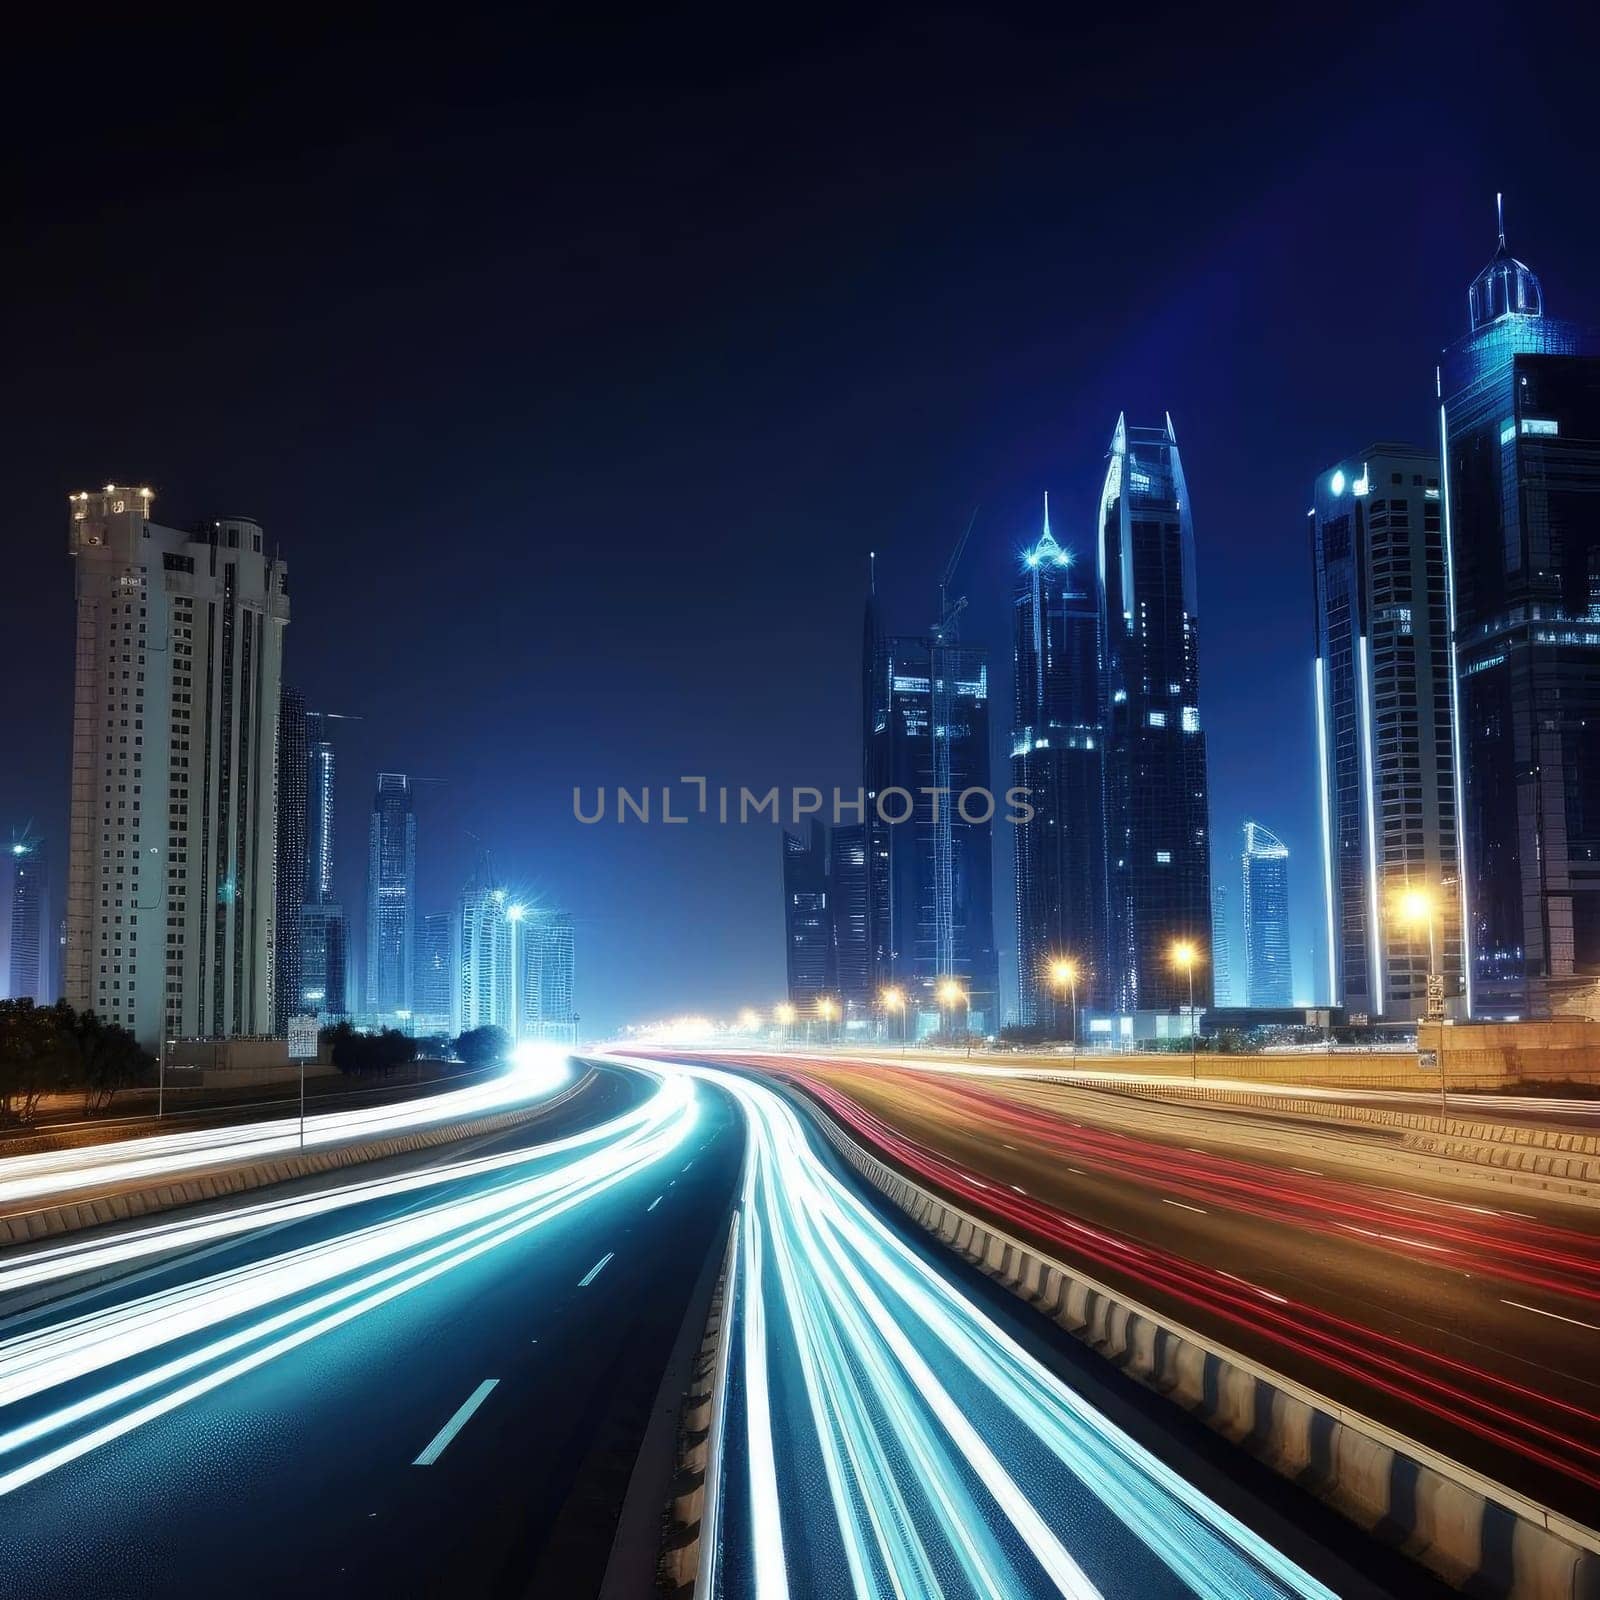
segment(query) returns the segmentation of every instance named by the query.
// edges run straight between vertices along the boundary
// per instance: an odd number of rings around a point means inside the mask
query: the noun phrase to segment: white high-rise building
[[[454,1030],[457,1034],[494,1024],[512,1033],[511,982],[511,929],[505,888],[489,887],[486,872],[481,872],[464,889],[458,911],[455,965],[457,982],[454,1012]]]
[[[68,1001],[130,1028],[148,1049],[162,1038],[264,1034],[273,1030],[276,760],[283,634],[290,615],[285,564],[267,553],[262,528],[248,519],[225,519],[186,533],[151,521],[152,490],[108,485],[70,498],[69,550],[76,562],[77,624],[64,988]]]

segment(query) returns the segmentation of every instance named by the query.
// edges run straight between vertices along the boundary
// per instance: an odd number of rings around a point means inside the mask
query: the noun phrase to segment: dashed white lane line
[[[1311,1169],[1299,1166],[1291,1166],[1290,1170],[1307,1175],[1320,1176],[1325,1175],[1317,1169]]]
[[[583,1288],[588,1287],[598,1276],[605,1267],[614,1257],[615,1252],[607,1252],[589,1271],[579,1282],[578,1287]]]
[[[1163,1197],[1162,1203],[1204,1215],[1210,1214],[1203,1208]]]
[[[1594,1331],[1600,1332],[1600,1324],[1591,1323],[1523,1303],[1502,1298],[1502,1303],[1542,1316]]]
[[[415,1460],[412,1464],[416,1466],[430,1466],[434,1464],[498,1383],[499,1379],[485,1379],[474,1391]]]
[[[647,1214],[654,1211],[660,1203],[663,1196],[658,1194],[652,1201],[647,1208]]]

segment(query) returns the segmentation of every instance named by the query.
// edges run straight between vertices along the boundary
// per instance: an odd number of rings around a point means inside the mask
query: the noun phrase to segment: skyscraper
[[[334,863],[337,760],[331,723],[341,719],[337,713],[306,712],[307,796],[305,897],[301,917],[301,1002],[306,1010],[330,1017],[343,1017],[349,1012],[349,936],[347,919],[335,890]]]
[[[266,552],[262,527],[247,519],[220,519],[183,533],[152,522],[150,489],[109,486],[70,500],[69,549],[76,563],[77,625],[64,991],[70,1002],[130,1028],[147,1048],[165,1037],[268,1033],[274,1026],[276,747],[283,634],[290,614],[284,562]]]
[[[1029,1026],[1055,1019],[1057,1006],[1049,975],[1052,962],[1068,958],[1078,965],[1078,997],[1085,1007],[1104,1008],[1111,992],[1106,925],[1106,838],[1104,804],[1104,691],[1099,600],[1086,565],[1057,543],[1051,531],[1047,496],[1041,537],[1024,555],[1014,611],[1015,711],[1010,784],[1027,790],[1034,816],[1013,826],[1020,1021]]]
[[[1228,924],[1226,883],[1219,881],[1212,886],[1212,941],[1211,945],[1214,1003],[1218,1008],[1235,1004],[1231,971],[1231,941]]]
[[[574,1009],[575,936],[572,914],[542,907],[528,908],[519,928],[519,1010],[522,1014],[520,1038],[566,1043],[575,1042],[577,1019]]]
[[[419,925],[416,938],[416,964],[413,992],[415,1018],[418,1032],[441,1031],[452,1026],[455,989],[453,917],[447,912],[424,914]]]
[[[416,827],[411,780],[405,774],[379,773],[369,831],[366,991],[366,1010],[374,1019],[391,1018],[400,1012],[411,1012],[414,949]]]
[[[829,844],[829,899],[833,930],[835,983],[845,1018],[869,1018],[875,1004],[871,960],[867,828],[865,823],[833,827]]]
[[[289,1017],[302,1011],[302,912],[307,870],[307,733],[304,697],[290,686],[281,687],[277,758],[275,882],[276,917],[275,1028],[282,1033]]]
[[[47,857],[43,839],[27,830],[10,844],[11,880],[9,903],[9,998],[34,1000],[38,1004],[51,1003],[55,997],[51,992]]]
[[[907,1007],[923,1032],[941,1027],[982,1031],[996,1025],[999,995],[992,908],[992,797],[988,735],[988,665],[986,649],[959,643],[950,617],[925,638],[880,636],[869,606],[865,778],[868,836],[869,904],[878,972],[874,987],[888,982],[905,991]],[[940,1000],[938,989],[944,981],[958,984],[963,998],[952,1005]]]
[[[810,1011],[819,999],[832,994],[835,986],[833,919],[829,901],[827,834],[821,822],[813,817],[807,835],[801,838],[784,831],[782,860],[785,918],[787,990],[789,1002],[803,1011]]]
[[[1461,994],[1461,928],[1448,585],[1437,458],[1404,444],[1376,444],[1319,475],[1308,515],[1314,589],[1314,688],[1318,738],[1328,1002],[1357,1014],[1412,1020],[1425,1014],[1429,948],[1427,929],[1407,927],[1394,914],[1402,890],[1426,889],[1437,906],[1436,944],[1448,1000]]]
[[[1496,254],[1468,289],[1469,332],[1444,352],[1437,380],[1444,468],[1445,539],[1455,603],[1452,620],[1461,757],[1457,782],[1463,841],[1462,912],[1468,931],[1468,1005],[1475,1016],[1548,1016],[1576,1006],[1591,1009],[1600,963],[1600,572],[1600,335],[1545,315],[1541,286],[1533,271],[1508,253],[1502,222]]]
[[[1249,820],[1244,827],[1244,848],[1241,859],[1246,1002],[1249,1007],[1289,1007],[1293,1000],[1287,876],[1288,850],[1276,836],[1259,823]]]
[[[456,988],[454,1010],[454,1031],[459,1033],[494,1024],[512,1032],[511,993],[511,924],[507,916],[507,891],[492,885],[486,859],[463,890],[457,913],[455,948]]]
[[[1211,1005],[1213,974],[1207,938],[1211,921],[1206,752],[1199,710],[1195,552],[1192,516],[1171,418],[1163,428],[1129,428],[1120,415],[1111,442],[1099,514],[1099,575],[1109,694],[1106,761],[1108,857],[1108,918],[1114,1003],[1122,1012],[1187,1006],[1190,980],[1171,961],[1174,940],[1194,941],[1202,954],[1192,980],[1196,1007]]]

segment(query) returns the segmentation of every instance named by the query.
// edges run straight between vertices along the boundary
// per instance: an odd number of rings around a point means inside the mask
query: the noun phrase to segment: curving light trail
[[[446,1165],[436,1171],[356,1186],[350,1198],[331,1191],[294,1201],[242,1206],[220,1216],[159,1229],[161,1250],[443,1184],[454,1184],[464,1192],[367,1225],[0,1341],[0,1496],[5,1494],[557,1218],[670,1155],[690,1133],[698,1114],[692,1082],[669,1076],[644,1105],[585,1133],[493,1158]],[[67,1271],[105,1264],[105,1251],[143,1242],[138,1236],[52,1255]],[[488,1176],[488,1186],[461,1181]]]
[[[0,1207],[90,1188],[167,1176],[203,1167],[258,1160],[302,1148],[298,1119],[277,1119],[123,1140],[110,1144],[8,1157],[0,1162]],[[389,1135],[526,1105],[557,1091],[571,1076],[565,1053],[552,1048],[547,1055],[530,1056],[490,1081],[382,1106],[307,1115],[303,1147],[308,1149]]]
[[[749,1135],[734,1312],[734,1399],[729,1406],[719,1594],[896,1596],[898,1600],[970,1595],[1016,1600],[1029,1595],[1194,1594],[1212,1600],[1331,1595],[1331,1591],[1133,1441],[1046,1369],[918,1253],[827,1166],[793,1108],[768,1087],[706,1067],[691,1069],[740,1101]]]

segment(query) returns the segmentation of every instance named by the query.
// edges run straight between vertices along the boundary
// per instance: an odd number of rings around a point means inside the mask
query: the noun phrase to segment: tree
[[[386,1029],[376,1034],[357,1031],[346,1022],[324,1031],[323,1037],[331,1046],[331,1060],[340,1072],[354,1075],[387,1074],[416,1059],[416,1041],[398,1030]]]
[[[510,1053],[512,1042],[507,1030],[494,1025],[486,1025],[463,1033],[455,1040],[455,1052],[469,1069],[486,1068],[503,1062]]]
[[[28,1121],[32,1116],[42,1094],[63,1084],[62,1044],[53,1008],[37,1007],[31,999],[0,1001],[0,1120]]]

